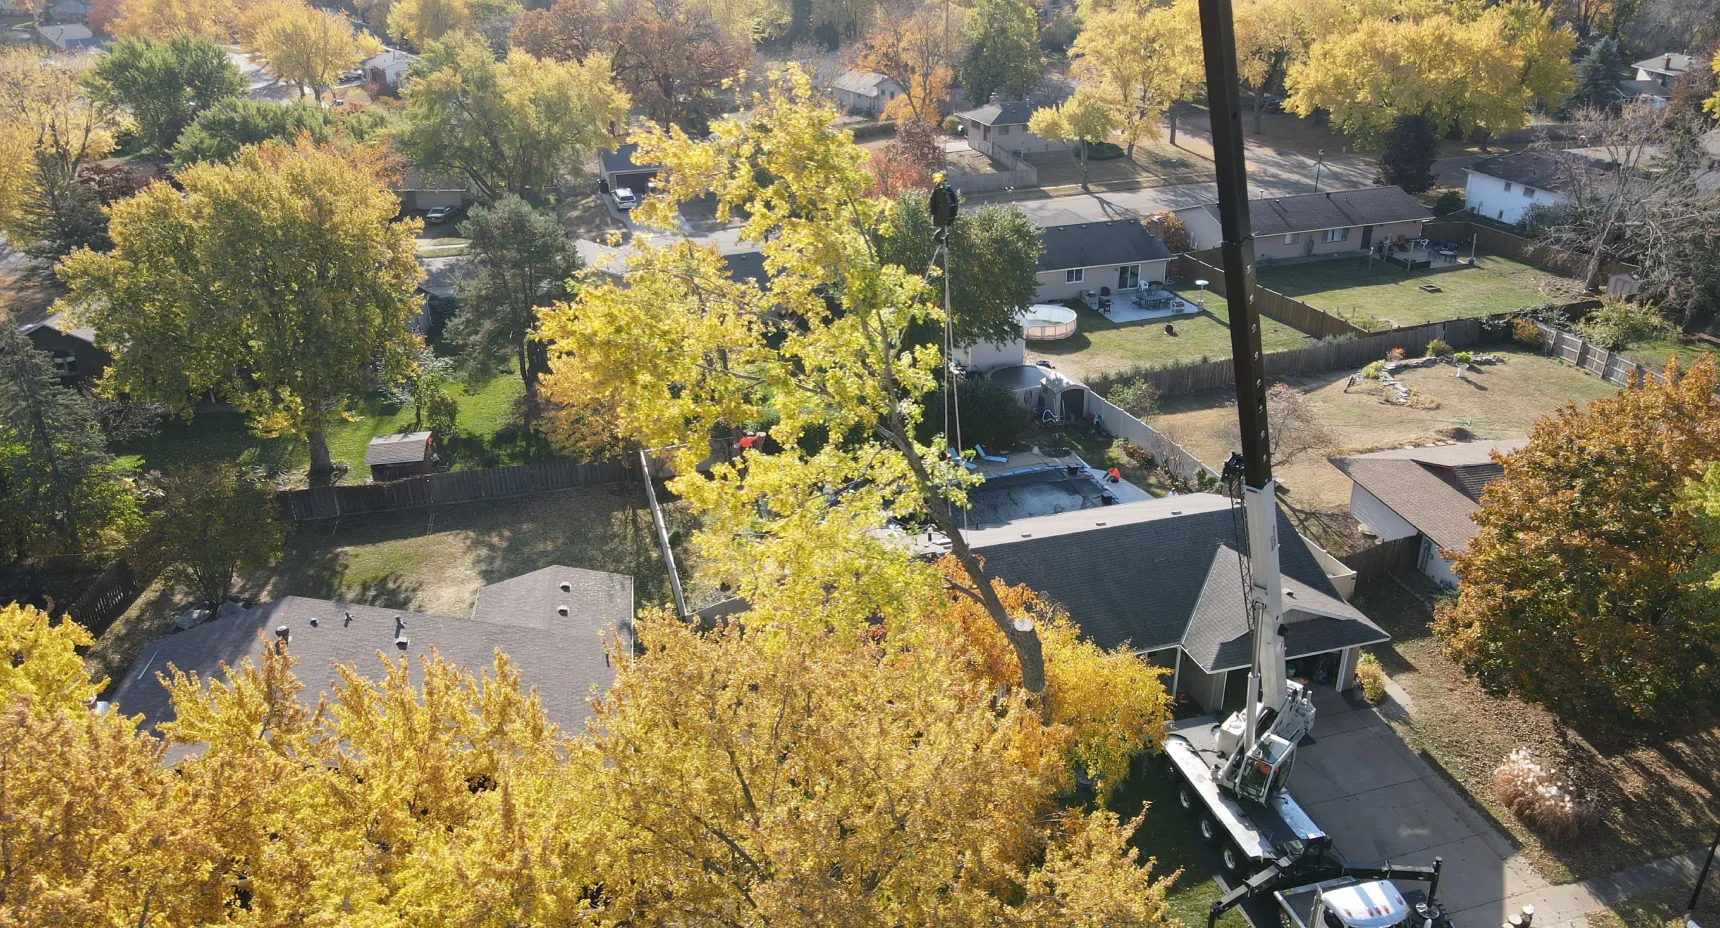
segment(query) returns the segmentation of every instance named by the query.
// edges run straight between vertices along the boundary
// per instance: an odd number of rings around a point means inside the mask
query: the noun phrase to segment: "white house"
[[[1089,290],[1101,295],[1116,291],[1129,291],[1166,280],[1171,253],[1162,241],[1147,231],[1138,220],[1122,219],[1053,226],[1041,229],[1042,251],[1037,267],[1037,300],[1052,303],[1080,297]]]
[[[1399,187],[1385,186],[1250,200],[1249,207],[1257,257],[1264,262],[1321,256],[1347,255],[1366,251],[1380,243],[1420,238],[1423,223],[1434,215]],[[1179,209],[1173,212],[1183,222],[1193,249],[1215,248],[1223,241],[1216,203]]]
[[[1027,125],[1032,114],[1038,109],[1037,105],[1023,101],[1000,102],[994,93],[990,102],[985,106],[954,114],[963,126],[970,147],[987,155],[1020,157],[1037,153],[1067,151],[1072,147],[1072,143],[1047,140],[1029,131]]]
[[[1479,510],[1482,490],[1503,473],[1493,454],[1507,455],[1526,446],[1527,439],[1495,441],[1482,441],[1390,450],[1330,459],[1331,463],[1352,479],[1350,512],[1366,531],[1384,542],[1420,536],[1420,549],[1416,557],[1416,568],[1441,585],[1454,589],[1459,582],[1451,567],[1451,556],[1464,550],[1479,530],[1469,516]]]
[[[406,77],[412,62],[416,61],[418,56],[398,49],[385,49],[384,51],[363,61],[360,66],[366,82],[375,83],[385,88],[398,89]]]
[[[1466,190],[1466,209],[1480,216],[1509,224],[1520,223],[1532,205],[1556,206],[1564,201],[1563,193],[1575,171],[1609,171],[1607,163],[1573,153],[1526,150],[1504,154],[1481,160],[1467,169]]]
[[[873,71],[849,70],[835,79],[830,88],[837,103],[846,111],[855,114],[879,116],[889,103],[904,92],[904,88],[895,80],[881,73]]]

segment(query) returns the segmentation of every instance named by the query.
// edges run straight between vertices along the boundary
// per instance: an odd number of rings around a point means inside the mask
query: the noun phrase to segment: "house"
[[[58,0],[48,5],[44,11],[45,19],[50,22],[62,24],[81,24],[86,22],[89,11],[89,4],[83,0]]]
[[[1239,571],[1239,543],[1230,500],[1217,494],[1195,493],[1032,517],[967,532],[968,543],[994,573],[1013,584],[1026,584],[1065,609],[1084,637],[1107,649],[1127,647],[1147,661],[1173,671],[1168,685],[1214,713],[1241,706],[1253,646]],[[1350,688],[1360,647],[1390,640],[1387,634],[1343,599],[1315,549],[1280,514],[1279,529],[1286,649],[1290,676],[1340,690]],[[1325,555],[1336,570],[1342,565]]]
[[[369,467],[372,481],[383,482],[430,473],[433,465],[433,435],[428,430],[408,433],[380,436],[371,439],[366,448],[364,463]]]
[[[1431,212],[1397,186],[1374,187],[1251,200],[1248,205],[1257,259],[1263,262],[1324,256],[1350,255],[1386,242],[1421,238],[1422,224],[1434,218]],[[1216,203],[1176,210],[1188,232],[1192,249],[1216,248],[1223,240]]]
[[[408,75],[412,63],[418,60],[418,56],[402,50],[389,48],[361,62],[359,70],[363,73],[363,80],[367,83],[373,83],[390,90],[398,90]]]
[[[766,269],[764,254],[755,250],[722,254],[721,259],[731,280],[736,283],[750,283],[762,288],[769,279],[769,275]]]
[[[1636,81],[1651,82],[1663,88],[1670,88],[1679,76],[1695,67],[1705,67],[1707,63],[1703,58],[1691,56],[1687,53],[1667,53],[1637,62],[1632,65],[1636,72]]]
[[[1038,105],[1023,101],[1001,102],[994,93],[990,102],[985,106],[955,114],[961,125],[969,145],[973,149],[994,157],[1012,156],[1017,158],[1036,153],[1066,151],[1072,147],[1072,143],[1051,141],[1040,137],[1028,130],[1027,125],[1032,114],[1038,109]]]
[[[1506,455],[1527,445],[1527,439],[1499,441],[1481,441],[1391,450],[1330,459],[1332,464],[1352,479],[1350,510],[1353,517],[1383,542],[1420,536],[1420,547],[1416,557],[1416,568],[1443,586],[1454,588],[1459,584],[1446,552],[1461,552],[1479,531],[1469,516],[1479,510],[1482,489],[1503,473],[1492,457],[1495,452]]]
[[[310,703],[332,688],[334,663],[349,664],[374,680],[386,672],[378,657],[410,658],[415,664],[434,652],[479,677],[492,667],[499,650],[519,673],[522,685],[534,690],[548,718],[566,731],[579,732],[590,715],[589,695],[607,690],[616,673],[604,640],[612,637],[623,654],[632,652],[633,583],[627,576],[555,565],[480,589],[470,617],[449,617],[292,596],[250,608],[224,607],[217,618],[147,645],[116,687],[112,701],[121,713],[142,715],[146,729],[174,719],[173,707],[155,675],[175,669],[217,682],[246,659],[260,664],[265,647],[282,646],[297,660],[296,672],[306,684]],[[171,764],[196,751],[195,746],[174,745],[166,753]]]
[[[880,116],[889,103],[904,92],[902,85],[894,79],[875,71],[850,70],[843,73],[832,82],[831,91],[837,103],[844,111],[859,115]]]
[[[72,52],[97,49],[104,44],[106,40],[95,37],[89,27],[80,23],[38,25],[34,27],[34,34],[38,43],[60,52]]]
[[[633,161],[638,147],[634,142],[619,146],[615,151],[605,150],[599,152],[599,176],[605,192],[623,188],[630,189],[641,196],[648,191],[653,180],[661,170],[661,166],[640,166]]]
[[[1604,162],[1568,151],[1546,151],[1526,150],[1503,154],[1478,161],[1467,169],[1465,193],[1467,210],[1486,218],[1513,225],[1522,221],[1529,208],[1534,205],[1553,207],[1565,201],[1562,192],[1568,187],[1573,172],[1586,170],[1605,171],[1610,167]]]
[[[1146,284],[1163,282],[1172,256],[1162,241],[1148,232],[1137,220],[1122,219],[1045,227],[1041,231],[1042,250],[1037,267],[1037,299],[1041,302],[1056,302],[1079,297],[1089,289],[1105,295],[1113,291],[1133,290]]]
[[[50,353],[56,372],[66,381],[99,379],[113,360],[110,353],[96,346],[94,329],[70,324],[63,313],[53,315],[43,320],[22,326],[21,330],[37,349]]]

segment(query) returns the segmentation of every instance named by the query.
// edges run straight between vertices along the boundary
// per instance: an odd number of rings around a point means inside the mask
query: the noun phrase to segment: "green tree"
[[[541,191],[579,172],[581,164],[599,148],[614,144],[609,130],[626,112],[629,98],[611,84],[609,59],[597,53],[578,63],[542,60],[516,50],[499,63],[487,43],[468,35],[458,34],[431,44],[404,91],[407,105],[394,139],[409,161],[424,168],[453,171],[469,179],[487,201],[506,193],[524,195]]]
[[[1022,99],[1042,81],[1044,76],[1044,60],[1038,45],[1037,19],[1033,8],[1020,0],[977,0],[970,12],[968,53],[960,66],[961,78],[968,100],[979,106],[995,91],[1004,99]]]
[[[167,581],[191,589],[202,603],[215,605],[230,598],[235,577],[240,571],[264,568],[280,553],[284,538],[269,488],[228,461],[192,465],[164,476],[159,483],[160,499],[149,517],[147,533],[138,549],[141,560]]]
[[[318,144],[330,141],[369,141],[380,135],[392,118],[390,111],[376,106],[357,111],[344,111],[326,108],[308,101],[278,102],[231,100],[200,114],[179,138],[172,151],[176,170],[200,162],[229,162],[245,147],[267,141],[290,142],[302,132]]]
[[[1043,138],[1054,141],[1075,143],[1080,166],[1083,190],[1088,186],[1088,163],[1089,149],[1092,144],[1105,141],[1118,126],[1116,106],[1099,92],[1083,85],[1062,105],[1039,109],[1030,117],[1029,130]]]
[[[960,214],[949,236],[951,318],[953,341],[958,348],[980,343],[1007,344],[1022,336],[1017,312],[1034,302],[1037,285],[1036,269],[1041,247],[1039,229],[1018,206],[987,205]],[[893,222],[880,237],[881,259],[922,277],[930,272],[938,246],[924,193],[910,192],[895,200]],[[922,334],[925,341],[942,343],[942,331]]]
[[[1385,148],[1378,161],[1376,181],[1382,184],[1394,185],[1413,195],[1424,193],[1432,187],[1435,181],[1433,166],[1437,153],[1438,139],[1430,120],[1420,115],[1397,116],[1385,139]]]
[[[15,224],[25,253],[39,261],[54,261],[79,248],[105,249],[111,245],[107,233],[108,219],[97,190],[66,169],[60,161],[49,153],[38,151],[35,156],[36,170]]]
[[[1717,551],[1685,497],[1687,486],[1720,458],[1720,411],[1714,363],[1705,359],[1686,373],[1670,362],[1665,383],[1649,382],[1543,420],[1533,430],[1528,447],[1503,459],[1504,474],[1484,490],[1475,537],[1464,551],[1448,551],[1461,582],[1457,597],[1438,607],[1434,629],[1457,661],[1490,693],[1514,695],[1602,735],[1625,737],[1679,724],[1720,708],[1720,593],[1706,585],[1703,569]]]
[[[397,379],[410,365],[411,339],[406,325],[420,307],[413,221],[397,222],[398,201],[381,185],[377,155],[365,147],[339,152],[302,141],[290,147],[273,142],[244,149],[232,164],[199,164],[180,173],[182,192],[160,183],[113,207],[110,233],[116,246],[110,253],[76,252],[59,269],[71,291],[67,302],[116,355],[106,386],[188,416],[195,398],[213,390],[249,415],[253,430],[264,435],[290,435],[309,440],[312,478],[323,479],[334,469],[323,430],[343,416],[344,403],[376,382]]]
[[[46,352],[39,351],[15,325],[0,326],[0,502],[6,522],[6,535],[15,555],[76,554],[114,547],[135,528],[137,507],[127,476],[106,449],[104,436],[84,397],[61,383]]]
[[[512,356],[529,395],[535,395],[538,378],[548,367],[542,344],[534,340],[538,311],[568,296],[571,279],[579,268],[578,257],[560,220],[552,213],[536,210],[520,197],[509,194],[490,206],[476,206],[458,229],[471,243],[469,271],[456,282],[457,313],[449,325],[448,336],[485,364],[495,358]]]
[[[1618,84],[1624,73],[1624,64],[1619,53],[1616,39],[1604,37],[1589,43],[1575,62],[1573,69],[1574,88],[1567,100],[1567,105],[1573,109],[1581,107],[1614,107],[1619,102],[1621,94]]]
[[[225,101],[238,98],[247,87],[241,73],[224,50],[212,40],[181,34],[164,41],[143,37],[124,37],[104,48],[85,80],[93,97],[102,103],[120,107],[131,114],[140,136],[153,151],[166,152],[197,115]]]

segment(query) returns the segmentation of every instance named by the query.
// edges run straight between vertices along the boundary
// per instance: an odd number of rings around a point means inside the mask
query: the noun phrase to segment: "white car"
[[[425,224],[440,224],[446,222],[452,217],[454,210],[452,207],[442,206],[432,208],[426,212],[425,219]]]
[[[612,196],[618,208],[624,211],[632,209],[638,205],[639,201],[635,193],[629,188],[622,187],[614,189]]]

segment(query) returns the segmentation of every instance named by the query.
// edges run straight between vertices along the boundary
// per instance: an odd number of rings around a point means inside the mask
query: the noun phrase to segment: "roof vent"
[[[395,616],[396,628],[396,636],[399,637],[403,636],[406,624],[401,616],[397,615]]]
[[[1019,537],[1026,538],[1031,538],[1033,533],[1028,532],[1023,532]]]
[[[565,605],[558,605],[556,611],[558,615],[565,617],[569,615],[569,606]]]
[[[1183,510],[1172,510],[1171,513],[1173,515],[1179,515],[1183,514]]]
[[[559,585],[559,589],[563,592],[572,592],[572,586],[570,582],[564,580]]]
[[[319,619],[316,617],[310,617],[309,622],[310,626],[314,628],[319,626]]]
[[[344,613],[344,626],[350,626],[353,621],[353,616],[349,611]]]
[[[409,649],[409,639],[403,636],[398,638],[394,641],[398,650],[405,651]]]
[[[1096,527],[1105,527],[1108,523],[1105,521],[1101,520],[1094,523]]]
[[[275,630],[276,637],[283,643],[287,643],[290,636],[290,631],[289,627],[285,625],[280,625]]]

